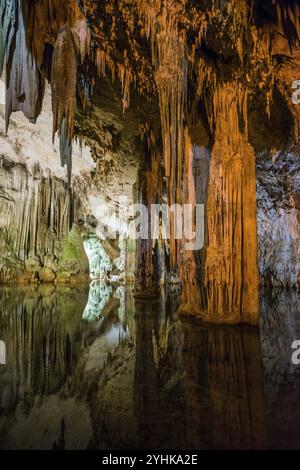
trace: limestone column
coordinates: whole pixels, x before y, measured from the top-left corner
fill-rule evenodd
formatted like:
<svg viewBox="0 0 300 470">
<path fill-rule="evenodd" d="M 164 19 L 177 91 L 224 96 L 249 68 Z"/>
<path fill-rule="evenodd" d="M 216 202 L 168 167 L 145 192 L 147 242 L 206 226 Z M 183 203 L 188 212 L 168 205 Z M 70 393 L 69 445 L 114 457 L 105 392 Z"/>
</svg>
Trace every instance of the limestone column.
<svg viewBox="0 0 300 470">
<path fill-rule="evenodd" d="M 247 95 L 236 83 L 219 86 L 216 91 L 214 98 L 215 142 L 212 151 L 207 208 L 208 241 L 205 270 L 205 285 L 207 293 L 207 308 L 205 314 L 205 320 L 214 322 L 227 323 L 243 323 L 258 324 L 258 290 L 259 282 L 257 256 L 256 195 L 255 156 L 253 148 L 248 142 L 247 133 Z"/>
</svg>

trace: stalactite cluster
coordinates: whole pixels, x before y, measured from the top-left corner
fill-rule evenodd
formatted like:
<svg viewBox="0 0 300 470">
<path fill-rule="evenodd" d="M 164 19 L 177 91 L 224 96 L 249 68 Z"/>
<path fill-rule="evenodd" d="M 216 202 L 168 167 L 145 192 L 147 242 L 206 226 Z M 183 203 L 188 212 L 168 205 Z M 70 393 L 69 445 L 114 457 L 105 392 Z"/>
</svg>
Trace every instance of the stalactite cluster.
<svg viewBox="0 0 300 470">
<path fill-rule="evenodd" d="M 6 83 L 6 125 L 7 129 L 12 112 L 21 110 L 29 120 L 36 121 L 41 111 L 46 77 L 50 81 L 52 90 L 53 130 L 53 138 L 57 131 L 61 141 L 62 165 L 67 164 L 70 184 L 71 170 L 71 144 L 74 132 L 74 119 L 76 107 L 77 75 L 78 64 L 83 61 L 89 49 L 89 30 L 75 0 L 68 0 L 62 7 L 59 1 L 54 2 L 46 0 L 38 2 L 15 0 L 7 2 L 2 2 L 0 13 L 2 20 L 0 59 L 0 75 L 5 65 Z"/>
</svg>

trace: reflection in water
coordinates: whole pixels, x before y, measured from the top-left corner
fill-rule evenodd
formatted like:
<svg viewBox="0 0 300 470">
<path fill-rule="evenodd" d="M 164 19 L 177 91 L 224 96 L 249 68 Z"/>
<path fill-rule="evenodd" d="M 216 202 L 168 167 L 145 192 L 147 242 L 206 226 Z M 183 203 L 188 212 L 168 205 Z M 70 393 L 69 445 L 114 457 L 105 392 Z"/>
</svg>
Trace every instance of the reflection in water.
<svg viewBox="0 0 300 470">
<path fill-rule="evenodd" d="M 88 301 L 84 310 L 83 314 L 83 318 L 88 319 L 95 319 L 99 318 L 102 314 L 104 309 L 107 305 L 109 301 L 112 296 L 112 287 L 105 283 L 93 282 L 90 286 L 88 298 Z"/>
<path fill-rule="evenodd" d="M 176 294 L 168 295 L 160 301 L 135 301 L 129 289 L 93 283 L 90 288 L 55 288 L 51 286 L 35 288 L 0 288 L 0 336 L 7 346 L 7 365 L 0 365 L 0 449 L 114 449 L 118 448 L 197 449 L 300 447 L 300 422 L 297 410 L 297 385 L 300 381 L 300 368 L 292 366 L 290 346 L 294 339 L 300 339 L 300 322 L 297 318 L 297 306 L 300 302 L 296 294 L 280 292 L 262 296 L 261 337 L 257 329 L 248 327 L 217 327 L 204 325 L 196 321 L 179 318 L 176 313 Z"/>
<path fill-rule="evenodd" d="M 300 339 L 300 297 L 299 292 L 292 290 L 288 291 L 276 289 L 264 295 L 261 303 L 261 326 L 262 357 L 265 374 L 265 385 L 268 398 L 268 430 L 274 448 L 300 449 L 300 412 L 299 408 L 300 398 L 300 366 L 293 365 L 291 358 L 293 350 L 291 348 L 293 342 Z"/>
</svg>

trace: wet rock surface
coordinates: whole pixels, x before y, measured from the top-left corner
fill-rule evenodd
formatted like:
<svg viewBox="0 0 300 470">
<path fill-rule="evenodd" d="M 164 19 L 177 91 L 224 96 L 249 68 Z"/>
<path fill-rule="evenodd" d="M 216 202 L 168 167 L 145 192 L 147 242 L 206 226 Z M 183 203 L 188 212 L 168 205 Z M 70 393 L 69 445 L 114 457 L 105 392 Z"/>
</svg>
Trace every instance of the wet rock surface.
<svg viewBox="0 0 300 470">
<path fill-rule="evenodd" d="M 289 152 L 278 152 L 272 158 L 262 154 L 258 159 L 257 168 L 257 214 L 259 249 L 259 264 L 261 280 L 264 285 L 271 286 L 292 287 L 299 288 L 300 284 L 300 223 L 300 157 L 296 149 Z"/>
</svg>

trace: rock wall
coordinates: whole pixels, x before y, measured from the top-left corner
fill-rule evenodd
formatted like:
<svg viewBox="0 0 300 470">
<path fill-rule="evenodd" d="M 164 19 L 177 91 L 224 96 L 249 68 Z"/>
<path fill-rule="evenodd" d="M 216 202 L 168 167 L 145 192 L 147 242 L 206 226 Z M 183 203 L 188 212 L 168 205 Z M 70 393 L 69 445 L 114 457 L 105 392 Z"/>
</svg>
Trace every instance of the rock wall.
<svg viewBox="0 0 300 470">
<path fill-rule="evenodd" d="M 266 286 L 291 287 L 300 287 L 300 245 L 299 241 L 300 235 L 300 157 L 295 148 L 294 151 L 275 154 L 273 159 L 268 155 L 259 155 L 257 166 L 257 213 L 259 248 L 259 264 L 261 283 Z"/>
<path fill-rule="evenodd" d="M 30 173 L 25 166 L 6 159 L 4 156 L 0 160 L 0 242 L 1 246 L 0 263 L 0 283 L 27 282 L 52 282 L 63 278 L 71 280 L 75 276 L 80 276 L 87 279 L 89 270 L 87 258 L 83 248 L 83 242 L 76 226 L 72 226 L 74 222 L 80 220 L 81 203 L 79 198 L 64 182 L 49 173 L 47 177 L 43 176 L 38 165 L 34 166 L 34 172 Z"/>
<path fill-rule="evenodd" d="M 73 144 L 72 181 L 68 181 L 67 170 L 61 166 L 58 142 L 52 142 L 51 120 L 52 120 L 50 87 L 46 85 L 43 106 L 38 121 L 34 124 L 28 121 L 20 112 L 14 113 L 10 121 L 10 128 L 8 134 L 0 130 L 0 236 L 1 252 L 0 283 L 56 282 L 89 281 L 89 268 L 81 237 L 85 237 L 93 224 L 93 200 L 88 200 L 87 187 L 90 194 L 99 195 L 99 191 L 91 187 L 91 172 L 95 166 L 88 147 L 82 147 L 78 144 Z M 5 82 L 0 78 L 0 128 L 5 130 Z M 76 225 L 72 228 L 74 221 Z"/>
</svg>

